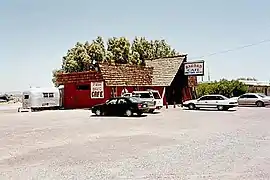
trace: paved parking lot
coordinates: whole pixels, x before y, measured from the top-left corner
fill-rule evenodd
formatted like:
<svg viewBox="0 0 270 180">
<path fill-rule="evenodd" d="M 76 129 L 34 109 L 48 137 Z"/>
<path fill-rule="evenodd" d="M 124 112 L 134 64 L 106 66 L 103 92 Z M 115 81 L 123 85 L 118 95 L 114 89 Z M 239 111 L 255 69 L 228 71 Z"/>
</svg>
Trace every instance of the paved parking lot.
<svg viewBox="0 0 270 180">
<path fill-rule="evenodd" d="M 243 179 L 270 179 L 270 108 L 239 108 L 235 111 L 226 112 L 210 111 L 187 111 L 178 108 L 165 110 L 161 113 L 142 117 L 100 117 L 90 116 L 89 111 L 83 110 L 57 111 L 48 111 L 33 113 L 0 113 L 0 180 L 11 179 L 22 180 L 35 179 L 76 179 L 80 180 L 93 179 L 201 179 L 225 180 L 232 179 L 238 180 Z"/>
</svg>

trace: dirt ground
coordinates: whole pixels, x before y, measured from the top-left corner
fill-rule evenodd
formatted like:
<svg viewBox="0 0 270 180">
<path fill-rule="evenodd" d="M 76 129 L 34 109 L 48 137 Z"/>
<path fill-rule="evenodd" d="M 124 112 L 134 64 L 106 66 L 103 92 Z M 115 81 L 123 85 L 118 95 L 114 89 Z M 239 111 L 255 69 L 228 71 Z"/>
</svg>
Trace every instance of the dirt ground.
<svg viewBox="0 0 270 180">
<path fill-rule="evenodd" d="M 225 112 L 211 111 L 191 111 L 178 108 L 163 109 L 161 113 L 151 114 L 144 117 L 99 117 L 91 116 L 90 111 L 84 110 L 71 110 L 16 113 L 16 106 L 8 110 L 3 108 L 0 112 L 0 179 L 26 180 L 31 179 L 61 179 L 65 180 L 70 179 L 84 180 L 89 179 L 212 179 L 233 179 L 237 180 L 244 179 L 270 179 L 270 108 L 238 108 L 234 111 Z"/>
</svg>

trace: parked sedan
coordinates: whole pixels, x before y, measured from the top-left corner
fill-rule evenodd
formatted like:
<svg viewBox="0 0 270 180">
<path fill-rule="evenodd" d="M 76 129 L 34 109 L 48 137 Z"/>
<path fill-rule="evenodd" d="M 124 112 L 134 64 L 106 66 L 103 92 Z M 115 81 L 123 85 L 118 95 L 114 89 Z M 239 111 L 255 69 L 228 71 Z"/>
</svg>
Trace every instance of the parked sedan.
<svg viewBox="0 0 270 180">
<path fill-rule="evenodd" d="M 231 99 L 228 98 L 222 95 L 206 95 L 199 98 L 200 99 L 185 101 L 183 104 L 184 107 L 188 107 L 190 109 L 210 108 L 216 108 L 221 111 L 223 110 L 227 110 L 234 107 L 238 106 L 237 100 Z"/>
<path fill-rule="evenodd" d="M 149 111 L 147 103 L 144 102 L 139 100 L 139 99 L 132 97 L 116 97 L 110 99 L 103 104 L 96 105 L 92 107 L 92 112 L 96 114 L 97 116 L 106 115 L 120 115 L 131 116 L 135 113 L 140 116 L 145 112 Z"/>
<path fill-rule="evenodd" d="M 241 95 L 238 99 L 238 104 L 241 106 L 253 106 L 262 107 L 268 105 L 270 105 L 270 97 L 263 94 L 255 93 L 248 93 Z"/>
</svg>

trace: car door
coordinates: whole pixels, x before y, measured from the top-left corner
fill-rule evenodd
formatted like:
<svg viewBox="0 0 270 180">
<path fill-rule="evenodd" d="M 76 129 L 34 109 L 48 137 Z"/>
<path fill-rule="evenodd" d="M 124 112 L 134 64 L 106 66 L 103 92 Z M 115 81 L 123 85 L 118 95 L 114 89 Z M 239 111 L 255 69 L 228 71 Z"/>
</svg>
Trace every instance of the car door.
<svg viewBox="0 0 270 180">
<path fill-rule="evenodd" d="M 246 105 L 247 96 L 244 94 L 245 95 L 241 95 L 238 99 L 238 105 Z"/>
<path fill-rule="evenodd" d="M 207 108 L 214 108 L 218 106 L 219 103 L 220 105 L 221 98 L 220 100 L 220 96 L 216 96 L 212 95 L 213 96 L 208 96 L 207 102 L 206 105 L 207 103 Z"/>
<path fill-rule="evenodd" d="M 208 102 L 209 96 L 204 96 L 200 98 L 197 100 L 196 106 L 199 108 L 207 108 L 208 106 Z"/>
<path fill-rule="evenodd" d="M 117 102 L 117 109 L 116 107 L 117 114 L 122 115 L 124 115 L 126 111 L 129 107 L 129 101 L 128 103 L 127 99 L 123 98 L 119 98 Z"/>
<path fill-rule="evenodd" d="M 112 99 L 110 99 L 106 104 L 104 108 L 105 113 L 109 115 L 116 115 L 117 113 L 117 100 L 119 99 L 114 98 Z"/>
<path fill-rule="evenodd" d="M 246 100 L 246 104 L 249 105 L 256 105 L 257 99 L 258 101 L 258 97 L 256 95 L 252 94 L 248 94 Z"/>
</svg>

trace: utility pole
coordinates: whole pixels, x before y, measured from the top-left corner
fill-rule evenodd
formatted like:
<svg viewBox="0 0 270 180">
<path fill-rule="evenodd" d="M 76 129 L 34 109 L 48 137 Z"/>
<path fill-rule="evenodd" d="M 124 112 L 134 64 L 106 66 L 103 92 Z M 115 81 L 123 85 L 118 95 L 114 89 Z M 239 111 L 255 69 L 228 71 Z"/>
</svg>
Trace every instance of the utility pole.
<svg viewBox="0 0 270 180">
<path fill-rule="evenodd" d="M 210 75 L 210 71 L 209 67 L 207 67 L 208 71 L 208 82 L 212 81 L 211 80 Z"/>
</svg>

